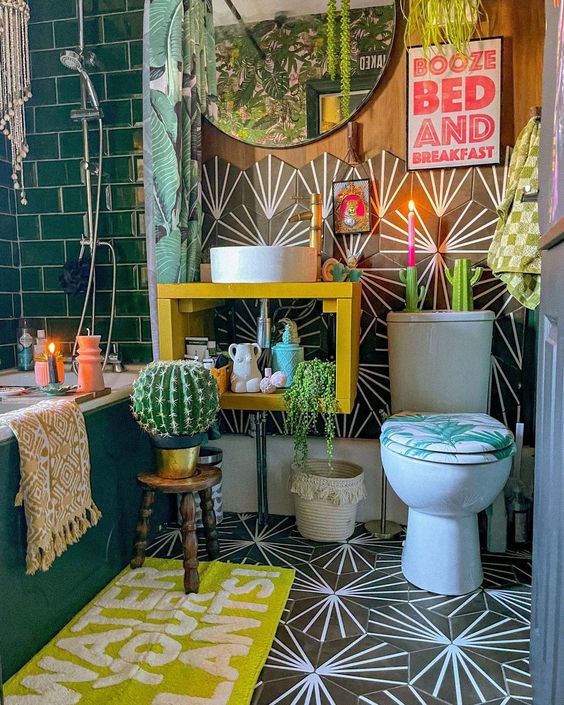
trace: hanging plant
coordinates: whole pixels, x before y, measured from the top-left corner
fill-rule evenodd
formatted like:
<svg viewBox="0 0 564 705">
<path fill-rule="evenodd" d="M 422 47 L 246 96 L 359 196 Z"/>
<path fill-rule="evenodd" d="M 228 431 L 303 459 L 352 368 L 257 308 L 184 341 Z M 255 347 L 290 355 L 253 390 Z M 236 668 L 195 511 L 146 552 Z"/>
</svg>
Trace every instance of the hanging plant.
<svg viewBox="0 0 564 705">
<path fill-rule="evenodd" d="M 336 0 L 328 0 L 327 17 L 327 41 L 328 63 L 328 70 L 331 80 L 335 80 L 337 72 L 337 65 L 338 61 L 337 52 L 337 39 Z"/>
<path fill-rule="evenodd" d="M 301 362 L 296 369 L 291 387 L 283 394 L 287 410 L 285 424 L 286 433 L 293 435 L 294 447 L 294 463 L 300 466 L 304 464 L 308 457 L 308 434 L 315 433 L 318 416 L 321 411 L 324 421 L 324 432 L 326 440 L 327 455 L 331 466 L 333 455 L 335 431 L 335 418 L 337 410 L 336 393 L 336 374 L 335 363 L 316 359 L 309 361 Z"/>
<path fill-rule="evenodd" d="M 339 47 L 337 47 L 337 15 L 336 0 L 328 0 L 327 11 L 327 40 L 328 62 L 328 71 L 331 79 L 336 80 L 338 63 L 341 83 L 341 116 L 343 120 L 350 116 L 350 89 L 351 67 L 351 31 L 350 0 L 342 0 L 339 27 Z"/>
<path fill-rule="evenodd" d="M 482 0 L 401 0 L 402 13 L 406 19 L 406 23 L 404 40 L 406 47 L 410 46 L 412 37 L 417 36 L 420 40 L 426 56 L 431 48 L 444 55 L 444 44 L 451 44 L 457 52 L 465 56 L 468 52 L 468 45 L 477 30 L 479 21 L 485 14 Z"/>
<path fill-rule="evenodd" d="M 351 39 L 350 24 L 351 20 L 350 15 L 350 0 L 342 0 L 341 8 L 340 29 L 340 44 L 341 54 L 340 58 L 341 72 L 341 115 L 342 119 L 347 119 L 350 114 L 350 88 L 351 66 Z"/>
</svg>

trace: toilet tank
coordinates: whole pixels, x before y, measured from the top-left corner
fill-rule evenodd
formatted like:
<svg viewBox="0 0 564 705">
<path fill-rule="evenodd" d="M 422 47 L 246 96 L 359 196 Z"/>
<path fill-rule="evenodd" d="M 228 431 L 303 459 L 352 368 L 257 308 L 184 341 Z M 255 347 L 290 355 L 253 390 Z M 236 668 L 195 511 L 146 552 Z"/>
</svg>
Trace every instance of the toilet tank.
<svg viewBox="0 0 564 705">
<path fill-rule="evenodd" d="M 391 397 L 391 408 L 393 413 L 402 411 L 469 412 L 486 413 L 488 408 L 490 377 L 490 363 L 494 315 L 491 311 L 441 311 L 413 313 L 391 312 L 387 316 Z"/>
</svg>

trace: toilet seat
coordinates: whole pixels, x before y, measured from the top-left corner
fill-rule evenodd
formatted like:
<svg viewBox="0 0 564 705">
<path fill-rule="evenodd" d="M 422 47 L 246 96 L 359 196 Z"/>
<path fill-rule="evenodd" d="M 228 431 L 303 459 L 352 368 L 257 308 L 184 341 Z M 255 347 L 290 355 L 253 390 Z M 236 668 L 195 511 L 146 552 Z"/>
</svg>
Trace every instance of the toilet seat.
<svg viewBox="0 0 564 705">
<path fill-rule="evenodd" d="M 431 463 L 468 465 L 493 463 L 511 456 L 516 452 L 513 434 L 500 422 L 486 414 L 472 413 L 433 413 L 404 412 L 389 417 L 382 427 L 381 444 L 393 453 Z"/>
</svg>

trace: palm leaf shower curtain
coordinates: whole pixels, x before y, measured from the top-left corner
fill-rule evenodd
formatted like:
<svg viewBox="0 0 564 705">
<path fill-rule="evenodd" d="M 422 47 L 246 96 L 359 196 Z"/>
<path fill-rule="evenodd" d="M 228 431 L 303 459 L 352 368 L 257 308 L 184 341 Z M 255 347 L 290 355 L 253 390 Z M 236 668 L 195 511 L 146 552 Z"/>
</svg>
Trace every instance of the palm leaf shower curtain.
<svg viewBox="0 0 564 705">
<path fill-rule="evenodd" d="M 201 141 L 202 115 L 212 111 L 216 103 L 215 47 L 212 0 L 146 0 L 144 24 L 144 158 L 147 252 L 151 317 L 155 357 L 158 356 L 156 306 L 156 284 L 198 281 L 201 253 L 202 214 L 201 193 Z"/>
</svg>

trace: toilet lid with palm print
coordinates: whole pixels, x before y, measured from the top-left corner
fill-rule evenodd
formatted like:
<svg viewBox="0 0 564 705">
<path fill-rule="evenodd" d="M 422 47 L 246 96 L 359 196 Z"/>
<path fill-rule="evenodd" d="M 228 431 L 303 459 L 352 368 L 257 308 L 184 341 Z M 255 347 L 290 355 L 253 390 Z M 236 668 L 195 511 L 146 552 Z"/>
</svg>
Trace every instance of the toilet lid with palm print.
<svg viewBox="0 0 564 705">
<path fill-rule="evenodd" d="M 514 435 L 500 422 L 486 414 L 472 413 L 418 413 L 405 412 L 389 417 L 382 426 L 381 445 L 398 454 L 430 462 L 464 464 L 492 463 L 515 454 Z"/>
</svg>

